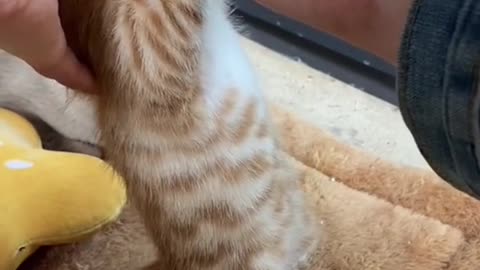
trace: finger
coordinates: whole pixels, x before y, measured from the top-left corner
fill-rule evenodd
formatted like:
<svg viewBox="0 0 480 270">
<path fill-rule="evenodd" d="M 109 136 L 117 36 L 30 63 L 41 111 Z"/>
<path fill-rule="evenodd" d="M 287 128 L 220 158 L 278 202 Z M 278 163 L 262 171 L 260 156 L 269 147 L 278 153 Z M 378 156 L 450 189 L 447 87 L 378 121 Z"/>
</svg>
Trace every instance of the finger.
<svg viewBox="0 0 480 270">
<path fill-rule="evenodd" d="M 72 89 L 88 93 L 95 93 L 95 82 L 92 75 L 86 67 L 79 62 L 71 50 L 67 49 L 66 50 L 62 57 L 52 65 L 47 68 L 38 70 L 41 74 L 55 80 L 61 84 Z"/>
</svg>

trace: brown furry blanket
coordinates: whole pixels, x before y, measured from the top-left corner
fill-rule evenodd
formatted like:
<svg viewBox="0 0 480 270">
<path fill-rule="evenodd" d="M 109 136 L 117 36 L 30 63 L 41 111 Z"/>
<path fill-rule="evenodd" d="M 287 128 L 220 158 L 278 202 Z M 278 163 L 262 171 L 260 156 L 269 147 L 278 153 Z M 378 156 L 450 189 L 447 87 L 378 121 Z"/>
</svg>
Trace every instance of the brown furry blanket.
<svg viewBox="0 0 480 270">
<path fill-rule="evenodd" d="M 317 251 L 311 270 L 469 270 L 477 269 L 480 264 L 480 202 L 473 199 L 453 189 L 429 171 L 395 165 L 341 143 L 321 130 L 315 128 L 281 108 L 274 107 L 273 115 L 281 134 L 283 147 L 290 160 L 304 172 L 303 186 L 324 230 L 323 242 Z M 89 269 L 118 270 L 141 269 L 155 258 L 154 250 L 135 211 L 128 205 L 120 219 L 89 239 L 73 245 L 44 248 L 32 257 L 20 268 L 26 270 L 85 270 Z"/>
</svg>

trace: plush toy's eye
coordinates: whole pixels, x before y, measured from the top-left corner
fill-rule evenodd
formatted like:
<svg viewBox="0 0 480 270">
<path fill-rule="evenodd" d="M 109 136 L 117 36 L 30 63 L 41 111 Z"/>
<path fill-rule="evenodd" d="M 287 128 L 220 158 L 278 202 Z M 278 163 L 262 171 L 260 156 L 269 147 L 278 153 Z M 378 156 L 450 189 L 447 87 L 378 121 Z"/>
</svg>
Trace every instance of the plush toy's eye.
<svg viewBox="0 0 480 270">
<path fill-rule="evenodd" d="M 10 170 L 17 171 L 27 170 L 33 167 L 34 165 L 32 162 L 23 160 L 9 160 L 5 162 L 5 167 Z"/>
</svg>

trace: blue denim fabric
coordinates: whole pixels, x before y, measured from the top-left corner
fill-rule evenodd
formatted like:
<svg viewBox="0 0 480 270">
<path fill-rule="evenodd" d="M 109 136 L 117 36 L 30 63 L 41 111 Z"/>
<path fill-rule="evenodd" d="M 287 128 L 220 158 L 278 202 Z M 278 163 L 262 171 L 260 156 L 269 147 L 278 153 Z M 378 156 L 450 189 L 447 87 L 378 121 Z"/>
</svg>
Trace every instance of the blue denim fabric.
<svg viewBox="0 0 480 270">
<path fill-rule="evenodd" d="M 423 155 L 437 174 L 456 188 L 480 198 L 480 140 L 479 99 L 479 95 L 480 35 L 480 0 L 416 0 L 412 9 L 404 35 L 400 53 L 398 84 L 401 111 L 405 121 Z"/>
</svg>

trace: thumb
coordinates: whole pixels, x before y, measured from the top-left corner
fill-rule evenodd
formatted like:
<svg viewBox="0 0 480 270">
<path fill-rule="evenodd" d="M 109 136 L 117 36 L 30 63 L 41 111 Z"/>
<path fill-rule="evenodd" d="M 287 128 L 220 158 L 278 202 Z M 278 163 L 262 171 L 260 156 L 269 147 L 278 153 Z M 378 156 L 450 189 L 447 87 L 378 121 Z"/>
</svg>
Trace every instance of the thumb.
<svg viewBox="0 0 480 270">
<path fill-rule="evenodd" d="M 95 91 L 95 83 L 92 75 L 88 69 L 78 61 L 78 60 L 70 49 L 66 48 L 64 52 L 61 57 L 52 64 L 45 68 L 37 68 L 37 72 L 47 77 L 55 80 L 61 84 L 71 89 L 93 94 Z"/>
</svg>

